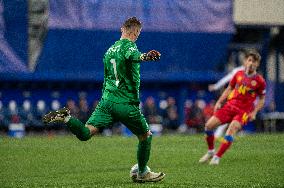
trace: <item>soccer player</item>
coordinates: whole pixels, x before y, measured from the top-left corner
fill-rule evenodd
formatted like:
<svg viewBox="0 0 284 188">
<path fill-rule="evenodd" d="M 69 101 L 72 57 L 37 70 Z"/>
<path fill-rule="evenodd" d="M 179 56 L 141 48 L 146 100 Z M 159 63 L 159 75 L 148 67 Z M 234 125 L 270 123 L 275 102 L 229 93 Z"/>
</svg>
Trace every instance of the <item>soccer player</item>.
<svg viewBox="0 0 284 188">
<path fill-rule="evenodd" d="M 205 127 L 206 139 L 208 146 L 208 152 L 198 161 L 201 163 L 205 163 L 211 159 L 209 164 L 214 165 L 218 165 L 223 154 L 228 150 L 232 143 L 235 133 L 239 130 L 250 120 L 254 120 L 257 112 L 263 108 L 265 100 L 265 90 L 266 84 L 264 79 L 261 75 L 257 73 L 257 69 L 260 63 L 261 57 L 258 51 L 250 50 L 245 53 L 244 65 L 245 69 L 237 72 L 230 81 L 229 85 L 222 94 L 217 102 L 216 101 L 214 115 L 206 122 Z M 213 130 L 218 126 L 225 123 L 229 123 L 229 126 L 227 130 L 223 141 L 220 146 L 218 151 L 215 154 L 214 145 L 214 134 Z M 256 99 L 256 97 L 260 97 L 257 103 L 254 107 L 254 102 Z M 224 107 L 222 105 L 225 101 Z M 225 103 L 226 98 L 227 100 Z"/>
<path fill-rule="evenodd" d="M 235 68 L 221 79 L 216 83 L 215 84 L 211 84 L 208 86 L 208 90 L 211 91 L 216 91 L 218 90 L 230 81 L 237 72 L 241 70 L 244 70 L 244 66 L 243 65 Z M 223 136 L 228 126 L 228 124 L 226 124 L 218 126 L 214 134 L 216 140 L 222 140 L 222 136 Z"/>
<path fill-rule="evenodd" d="M 43 117 L 43 121 L 46 123 L 58 122 L 64 122 L 73 134 L 81 141 L 87 141 L 102 128 L 110 126 L 115 122 L 121 121 L 125 125 L 138 137 L 139 141 L 137 154 L 138 166 L 138 175 L 132 179 L 137 182 L 154 182 L 162 180 L 164 178 L 165 174 L 161 172 L 158 173 L 152 172 L 147 168 L 147 163 L 149 159 L 151 147 L 152 134 L 146 121 L 139 108 L 140 67 L 140 62 L 145 61 L 156 61 L 160 59 L 161 54 L 157 50 L 152 50 L 147 53 L 140 53 L 135 43 L 140 34 L 142 26 L 141 22 L 135 17 L 131 17 L 125 21 L 121 29 L 122 34 L 120 40 L 116 41 L 107 51 L 104 56 L 104 78 L 102 98 L 91 116 L 85 124 L 70 115 L 69 109 L 65 108 L 55 111 L 50 112 Z"/>
</svg>

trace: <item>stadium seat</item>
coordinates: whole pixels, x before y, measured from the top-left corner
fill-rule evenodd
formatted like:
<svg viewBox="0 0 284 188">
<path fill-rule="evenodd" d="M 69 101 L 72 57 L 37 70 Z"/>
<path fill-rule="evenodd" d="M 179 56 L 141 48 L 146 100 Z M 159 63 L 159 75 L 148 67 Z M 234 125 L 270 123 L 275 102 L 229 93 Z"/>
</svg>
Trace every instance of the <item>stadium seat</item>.
<svg viewBox="0 0 284 188">
<path fill-rule="evenodd" d="M 51 109 L 54 110 L 58 110 L 61 106 L 60 102 L 57 100 L 53 100 L 51 104 Z"/>
</svg>

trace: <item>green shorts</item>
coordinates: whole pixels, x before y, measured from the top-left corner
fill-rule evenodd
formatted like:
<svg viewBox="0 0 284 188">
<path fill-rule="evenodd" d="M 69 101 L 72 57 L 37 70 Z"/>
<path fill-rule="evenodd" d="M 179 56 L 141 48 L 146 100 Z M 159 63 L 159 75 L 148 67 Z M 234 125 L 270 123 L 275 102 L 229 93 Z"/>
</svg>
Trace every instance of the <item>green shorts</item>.
<svg viewBox="0 0 284 188">
<path fill-rule="evenodd" d="M 86 124 L 91 125 L 92 125 L 97 128 L 104 128 L 108 127 L 112 125 L 116 122 L 120 122 L 124 124 L 132 133 L 138 136 L 146 133 L 149 131 L 149 127 L 146 121 L 144 116 L 141 112 L 139 108 L 139 104 L 117 103 L 115 103 L 111 101 L 103 99 L 101 99 L 98 105 L 93 113 L 86 123 Z"/>
</svg>

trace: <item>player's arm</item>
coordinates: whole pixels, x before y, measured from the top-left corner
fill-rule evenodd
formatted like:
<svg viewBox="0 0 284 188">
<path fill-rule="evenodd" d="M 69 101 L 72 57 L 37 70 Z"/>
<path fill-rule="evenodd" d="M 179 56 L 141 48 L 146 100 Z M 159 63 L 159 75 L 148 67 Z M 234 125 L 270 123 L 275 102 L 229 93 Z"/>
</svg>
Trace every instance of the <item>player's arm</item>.
<svg viewBox="0 0 284 188">
<path fill-rule="evenodd" d="M 264 79 L 261 79 L 260 86 L 258 90 L 257 89 L 257 93 L 259 97 L 256 106 L 255 104 L 255 108 L 249 115 L 250 121 L 254 120 L 256 116 L 256 115 L 264 106 L 265 100 L 266 88 L 266 84 Z"/>
<path fill-rule="evenodd" d="M 159 60 L 161 56 L 160 52 L 159 52 L 155 50 L 152 50 L 146 53 L 142 53 L 140 57 L 141 61 L 155 61 Z"/>
<path fill-rule="evenodd" d="M 218 90 L 231 80 L 234 74 L 231 72 L 229 73 L 221 79 L 216 83 L 214 84 L 210 84 L 208 88 L 209 91 L 214 91 Z"/>
<path fill-rule="evenodd" d="M 216 83 L 215 84 L 211 84 L 208 86 L 208 90 L 210 91 L 214 91 L 218 90 L 230 81 L 233 77 L 238 71 L 243 70 L 243 66 L 239 66 L 241 67 L 237 67 L 235 68 L 221 79 Z"/>
<path fill-rule="evenodd" d="M 234 89 L 235 88 L 237 79 L 236 80 L 238 73 L 235 73 L 228 86 L 223 92 L 221 96 L 219 98 L 215 105 L 214 110 L 215 111 L 219 109 L 220 107 L 221 109 L 221 107 L 225 101 Z"/>
<path fill-rule="evenodd" d="M 152 50 L 146 53 L 143 53 L 139 52 L 139 51 L 135 45 L 130 45 L 126 47 L 126 49 L 125 58 L 128 59 L 133 60 L 131 61 L 136 62 L 138 63 L 142 61 L 155 61 L 159 60 L 161 55 L 158 51 L 154 50 Z"/>
<path fill-rule="evenodd" d="M 219 98 L 215 105 L 214 110 L 215 111 L 219 109 L 220 107 L 221 109 L 221 107 L 227 98 L 229 94 L 233 91 L 234 88 L 230 85 L 228 85 L 228 87 L 224 90 L 222 94 Z"/>
<path fill-rule="evenodd" d="M 261 95 L 259 98 L 258 102 L 257 103 L 253 112 L 251 112 L 249 116 L 250 120 L 250 121 L 255 120 L 256 114 L 264 107 L 265 99 L 265 95 Z"/>
</svg>

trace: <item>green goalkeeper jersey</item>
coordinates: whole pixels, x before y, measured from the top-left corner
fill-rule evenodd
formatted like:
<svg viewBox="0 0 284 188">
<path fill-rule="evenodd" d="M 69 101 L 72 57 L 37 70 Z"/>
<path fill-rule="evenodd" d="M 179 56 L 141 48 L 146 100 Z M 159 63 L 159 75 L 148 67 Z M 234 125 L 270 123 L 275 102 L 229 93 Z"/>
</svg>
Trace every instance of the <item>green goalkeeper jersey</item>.
<svg viewBox="0 0 284 188">
<path fill-rule="evenodd" d="M 104 65 L 104 77 L 103 94 L 102 98 L 108 100 L 118 103 L 139 102 L 140 73 L 140 58 L 141 52 L 139 52 L 135 43 L 127 39 L 122 39 L 115 42 L 115 44 L 110 47 L 105 54 L 103 59 Z"/>
</svg>

